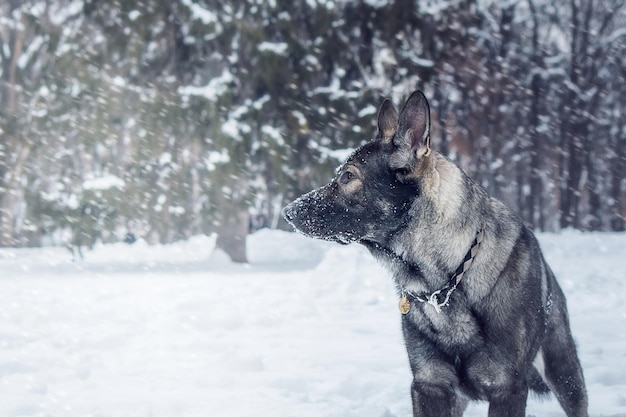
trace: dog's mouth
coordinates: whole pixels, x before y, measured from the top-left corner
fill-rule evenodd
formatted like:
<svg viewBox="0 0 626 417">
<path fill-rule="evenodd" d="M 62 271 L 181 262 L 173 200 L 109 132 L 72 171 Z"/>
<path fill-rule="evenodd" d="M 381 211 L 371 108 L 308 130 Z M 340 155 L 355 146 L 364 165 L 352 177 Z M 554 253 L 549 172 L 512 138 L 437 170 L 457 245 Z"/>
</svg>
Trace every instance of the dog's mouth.
<svg viewBox="0 0 626 417">
<path fill-rule="evenodd" d="M 307 237 L 312 238 L 334 242 L 344 245 L 347 245 L 351 243 L 358 242 L 359 238 L 350 234 L 338 234 L 328 235 L 316 232 L 304 230 L 302 228 L 296 227 L 292 222 L 291 224 L 295 231 Z"/>
<path fill-rule="evenodd" d="M 302 213 L 298 213 L 298 199 L 296 202 L 289 204 L 282 210 L 282 214 L 286 221 L 293 227 L 295 231 L 308 237 L 339 243 L 345 245 L 358 241 L 361 238 L 353 232 L 337 232 L 325 231 L 326 227 L 321 226 L 314 216 L 302 216 Z"/>
<path fill-rule="evenodd" d="M 347 245 L 354 242 L 358 241 L 359 239 L 355 237 L 344 235 L 338 235 L 330 238 L 330 240 L 332 240 L 343 245 Z"/>
</svg>

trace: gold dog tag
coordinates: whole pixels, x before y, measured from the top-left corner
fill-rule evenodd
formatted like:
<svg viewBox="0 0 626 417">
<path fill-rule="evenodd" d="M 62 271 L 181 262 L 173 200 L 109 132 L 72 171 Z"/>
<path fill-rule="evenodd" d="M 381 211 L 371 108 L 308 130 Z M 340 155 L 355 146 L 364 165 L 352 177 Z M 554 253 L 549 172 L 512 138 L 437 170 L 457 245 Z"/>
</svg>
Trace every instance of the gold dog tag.
<svg viewBox="0 0 626 417">
<path fill-rule="evenodd" d="M 401 314 L 405 315 L 410 311 L 411 305 L 406 295 L 407 294 L 402 294 L 402 296 L 399 302 L 399 309 L 401 313 Z"/>
</svg>

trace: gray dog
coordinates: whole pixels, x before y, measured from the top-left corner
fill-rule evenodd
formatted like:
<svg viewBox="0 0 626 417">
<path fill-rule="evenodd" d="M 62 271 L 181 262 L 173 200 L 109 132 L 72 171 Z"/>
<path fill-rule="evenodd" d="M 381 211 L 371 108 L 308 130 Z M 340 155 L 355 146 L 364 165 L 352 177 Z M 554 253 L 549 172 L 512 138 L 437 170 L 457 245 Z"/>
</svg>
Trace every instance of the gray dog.
<svg viewBox="0 0 626 417">
<path fill-rule="evenodd" d="M 389 269 L 398 288 L 403 333 L 413 375 L 412 392 L 413 416 L 462 416 L 469 400 L 489 401 L 489 416 L 524 417 L 529 389 L 541 394 L 553 391 L 568 417 L 587 416 L 587 398 L 583 375 L 569 326 L 565 297 L 546 261 L 531 230 L 503 203 L 487 195 L 486 191 L 449 160 L 430 147 L 430 108 L 423 93 L 415 91 L 398 114 L 389 100 L 383 103 L 379 112 L 377 138 L 356 150 L 337 171 L 337 176 L 328 184 L 304 195 L 283 209 L 284 218 L 298 231 L 308 236 L 343 243 L 360 242 Z"/>
</svg>

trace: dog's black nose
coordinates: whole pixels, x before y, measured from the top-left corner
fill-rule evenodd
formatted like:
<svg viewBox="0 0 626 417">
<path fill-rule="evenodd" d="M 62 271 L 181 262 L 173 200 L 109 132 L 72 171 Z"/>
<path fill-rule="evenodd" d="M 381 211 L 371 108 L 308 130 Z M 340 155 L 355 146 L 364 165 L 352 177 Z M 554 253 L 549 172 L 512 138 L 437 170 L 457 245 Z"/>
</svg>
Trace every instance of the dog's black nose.
<svg viewBox="0 0 626 417">
<path fill-rule="evenodd" d="M 291 204 L 283 208 L 282 213 L 282 214 L 286 221 L 290 223 L 294 220 L 295 216 L 295 214 Z"/>
</svg>

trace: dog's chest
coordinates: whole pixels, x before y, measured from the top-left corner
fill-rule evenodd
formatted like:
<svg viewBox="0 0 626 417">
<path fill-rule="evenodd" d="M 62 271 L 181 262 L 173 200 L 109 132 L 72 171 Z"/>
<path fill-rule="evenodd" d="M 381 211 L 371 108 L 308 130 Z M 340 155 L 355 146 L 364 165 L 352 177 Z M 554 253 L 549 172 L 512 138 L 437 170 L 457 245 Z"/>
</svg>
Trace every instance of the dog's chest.
<svg viewBox="0 0 626 417">
<path fill-rule="evenodd" d="M 480 327 L 476 319 L 469 310 L 460 307 L 452 308 L 449 306 L 444 306 L 439 313 L 432 305 L 424 303 L 413 305 L 406 318 L 411 321 L 415 327 L 429 339 L 443 349 L 451 352 L 468 347 L 474 344 L 479 340 L 480 332 Z"/>
</svg>

